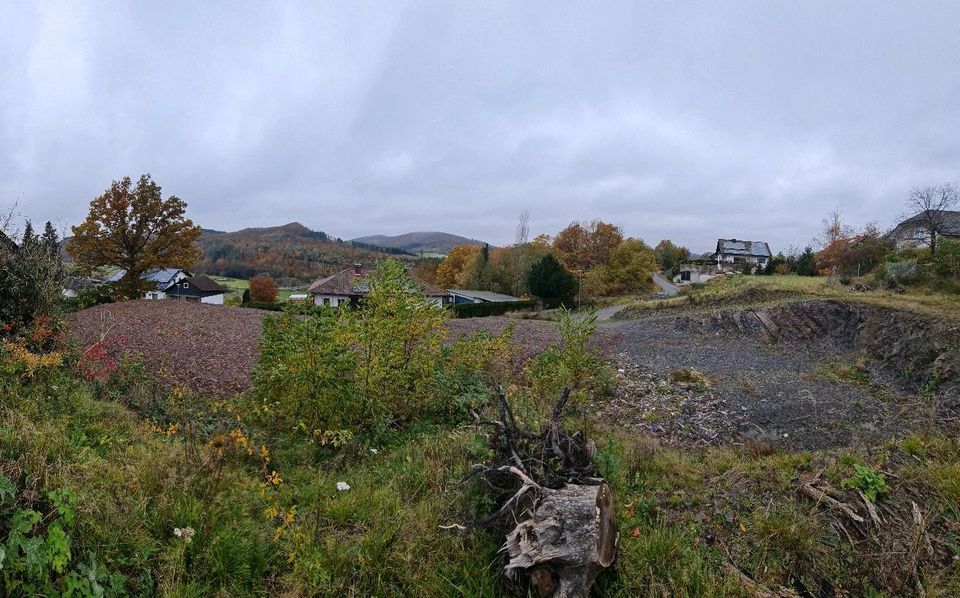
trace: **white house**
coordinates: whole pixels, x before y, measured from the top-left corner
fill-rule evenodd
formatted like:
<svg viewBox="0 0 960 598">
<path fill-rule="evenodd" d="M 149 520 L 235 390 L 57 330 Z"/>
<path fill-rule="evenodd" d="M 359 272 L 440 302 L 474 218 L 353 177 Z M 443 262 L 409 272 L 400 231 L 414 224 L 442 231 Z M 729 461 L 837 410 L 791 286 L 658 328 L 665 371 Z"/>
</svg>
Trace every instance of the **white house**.
<svg viewBox="0 0 960 598">
<path fill-rule="evenodd" d="M 765 267 L 773 257 L 767 243 L 758 241 L 749 241 L 734 239 L 718 239 L 716 251 L 710 258 L 716 263 L 718 269 L 731 269 L 736 270 L 747 264 L 751 264 L 754 270 Z"/>
<path fill-rule="evenodd" d="M 929 247 L 931 234 L 927 228 L 928 225 L 926 215 L 922 212 L 900 223 L 888 234 L 888 238 L 894 241 L 897 250 L 911 249 L 921 247 Z M 945 210 L 937 213 L 936 221 L 940 222 L 938 238 L 960 239 L 960 211 L 949 211 Z"/>
<path fill-rule="evenodd" d="M 166 290 L 181 280 L 190 276 L 189 272 L 182 269 L 170 268 L 165 268 L 151 271 L 143 274 L 141 279 L 154 283 L 155 288 L 149 290 L 145 293 L 144 298 L 150 300 L 157 300 L 167 298 Z M 107 282 L 119 282 L 126 275 L 126 270 L 120 270 L 108 278 Z"/>
<path fill-rule="evenodd" d="M 202 303 L 206 304 L 223 305 L 226 289 L 208 277 L 202 276 L 190 276 L 180 279 L 164 289 L 164 293 L 168 299 Z"/>
<path fill-rule="evenodd" d="M 373 272 L 358 263 L 353 266 L 328 277 L 322 278 L 312 283 L 308 289 L 308 293 L 313 296 L 313 304 L 335 307 L 358 300 L 369 292 L 364 278 Z M 421 288 L 424 295 L 430 299 L 439 307 L 449 304 L 451 296 L 449 292 L 434 285 L 413 278 Z"/>
</svg>

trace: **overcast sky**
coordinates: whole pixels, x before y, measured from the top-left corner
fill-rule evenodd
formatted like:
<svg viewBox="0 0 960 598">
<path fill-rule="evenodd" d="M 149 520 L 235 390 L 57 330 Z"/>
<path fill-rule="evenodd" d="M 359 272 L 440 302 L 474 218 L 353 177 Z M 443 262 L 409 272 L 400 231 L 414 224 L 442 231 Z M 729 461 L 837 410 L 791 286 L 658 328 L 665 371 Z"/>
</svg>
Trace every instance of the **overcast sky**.
<svg viewBox="0 0 960 598">
<path fill-rule="evenodd" d="M 721 236 L 770 241 L 774 252 L 810 242 L 828 211 L 840 205 L 850 223 L 893 224 L 911 187 L 960 178 L 960 2 L 890 2 L 639 2 L 357 2 L 65 2 L 33 3 L 5 0 L 0 12 L 0 208 L 17 202 L 24 217 L 67 225 L 83 220 L 90 200 L 116 179 L 149 171 L 164 190 L 186 200 L 195 223 L 222 230 L 297 222 L 342 237 L 438 229 L 503 244 L 512 242 L 518 214 L 529 209 L 532 233 L 554 233 L 571 221 L 601 218 L 652 244 L 665 237 L 705 251 Z"/>
</svg>

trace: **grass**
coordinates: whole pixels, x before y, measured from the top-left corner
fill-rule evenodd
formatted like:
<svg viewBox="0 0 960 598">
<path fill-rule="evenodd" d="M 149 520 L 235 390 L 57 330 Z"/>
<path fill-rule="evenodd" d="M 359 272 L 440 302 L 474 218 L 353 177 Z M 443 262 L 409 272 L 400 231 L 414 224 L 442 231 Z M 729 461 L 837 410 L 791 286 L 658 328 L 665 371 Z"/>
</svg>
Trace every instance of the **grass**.
<svg viewBox="0 0 960 598">
<path fill-rule="evenodd" d="M 960 295 L 942 293 L 926 288 L 908 288 L 907 292 L 900 294 L 883 290 L 868 292 L 853 292 L 834 279 L 788 275 L 760 276 L 730 275 L 718 277 L 703 285 L 683 287 L 681 295 L 664 299 L 639 301 L 621 313 L 620 317 L 629 317 L 661 310 L 697 306 L 732 305 L 742 306 L 805 298 L 839 299 L 879 306 L 916 312 L 921 314 L 960 320 Z"/>
<path fill-rule="evenodd" d="M 123 406 L 123 397 L 98 399 L 96 389 L 63 371 L 44 379 L 21 383 L 4 382 L 0 415 L 0 472 L 15 482 L 22 505 L 53 488 L 71 487 L 81 500 L 72 534 L 74 555 L 94 554 L 101 566 L 126 574 L 130 591 L 176 595 L 455 595 L 490 596 L 503 594 L 497 552 L 502 539 L 480 531 L 463 534 L 438 526 L 460 521 L 476 500 L 460 482 L 471 466 L 485 457 L 485 438 L 472 427 L 423 422 L 406 431 L 358 440 L 337 451 L 300 441 L 279 439 L 269 447 L 269 463 L 240 449 L 219 458 L 209 442 L 230 419 L 193 418 L 195 429 L 173 431 Z M 856 547 L 839 531 L 834 514 L 797 493 L 798 479 L 826 468 L 851 502 L 854 490 L 841 488 L 840 481 L 855 476 L 861 463 L 887 473 L 888 489 L 876 499 L 891 513 L 909 513 L 909 502 L 918 502 L 943 546 L 960 546 L 960 445 L 955 437 L 914 435 L 880 453 L 849 451 L 790 453 L 734 447 L 688 450 L 664 446 L 650 438 L 627 433 L 589 419 L 581 420 L 597 443 L 596 459 L 615 496 L 621 543 L 615 573 L 599 578 L 600 596 L 750 596 L 730 564 L 766 587 L 787 586 L 816 594 L 818 587 L 863 594 L 865 582 L 894 596 L 913 589 L 905 558 L 890 559 L 905 536 L 856 536 Z M 960 585 L 960 567 L 942 564 L 942 546 L 936 554 L 919 560 L 919 577 L 931 595 L 947 595 Z M 202 400 L 175 394 L 167 399 L 185 413 Z M 172 534 L 175 527 L 196 529 L 194 541 L 186 546 Z M 338 491 L 337 482 L 348 482 L 350 490 Z M 295 524 L 283 522 L 288 513 L 295 513 Z M 266 481 L 275 470 L 281 482 Z"/>
<path fill-rule="evenodd" d="M 249 289 L 249 282 L 248 280 L 217 276 L 211 276 L 209 277 L 228 290 L 224 298 L 226 302 L 237 302 L 241 301 L 244 290 Z M 303 292 L 293 289 L 282 288 L 278 290 L 278 296 L 277 301 L 280 302 L 286 301 L 293 293 Z"/>
</svg>

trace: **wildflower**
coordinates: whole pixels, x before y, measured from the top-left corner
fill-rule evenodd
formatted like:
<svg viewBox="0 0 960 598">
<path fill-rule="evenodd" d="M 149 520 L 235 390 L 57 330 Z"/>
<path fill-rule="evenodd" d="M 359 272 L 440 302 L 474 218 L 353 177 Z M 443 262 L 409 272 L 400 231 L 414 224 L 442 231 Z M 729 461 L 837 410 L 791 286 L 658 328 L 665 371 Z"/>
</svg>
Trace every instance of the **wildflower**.
<svg viewBox="0 0 960 598">
<path fill-rule="evenodd" d="M 374 448 L 371 448 L 370 451 L 373 455 L 378 455 L 379 453 L 378 449 Z"/>
<path fill-rule="evenodd" d="M 195 532 L 194 528 L 188 527 L 184 528 L 174 528 L 174 535 L 179 538 L 183 539 L 185 543 L 191 543 Z"/>
<path fill-rule="evenodd" d="M 274 470 L 273 470 L 268 477 L 268 481 L 274 486 L 278 486 L 284 482 L 280 474 Z"/>
<path fill-rule="evenodd" d="M 344 481 L 341 481 L 337 482 L 336 487 L 338 491 L 346 491 L 350 489 L 350 488 L 349 484 Z"/>
</svg>

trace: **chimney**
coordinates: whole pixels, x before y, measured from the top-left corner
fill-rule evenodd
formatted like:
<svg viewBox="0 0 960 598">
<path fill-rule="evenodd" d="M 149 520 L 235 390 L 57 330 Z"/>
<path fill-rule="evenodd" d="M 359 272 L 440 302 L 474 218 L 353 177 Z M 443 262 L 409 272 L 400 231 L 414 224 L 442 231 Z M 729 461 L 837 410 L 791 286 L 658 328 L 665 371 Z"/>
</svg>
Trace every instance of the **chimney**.
<svg viewBox="0 0 960 598">
<path fill-rule="evenodd" d="M 360 276 L 362 272 L 362 267 L 361 263 L 355 263 L 354 266 L 354 275 L 356 276 Z"/>
</svg>

